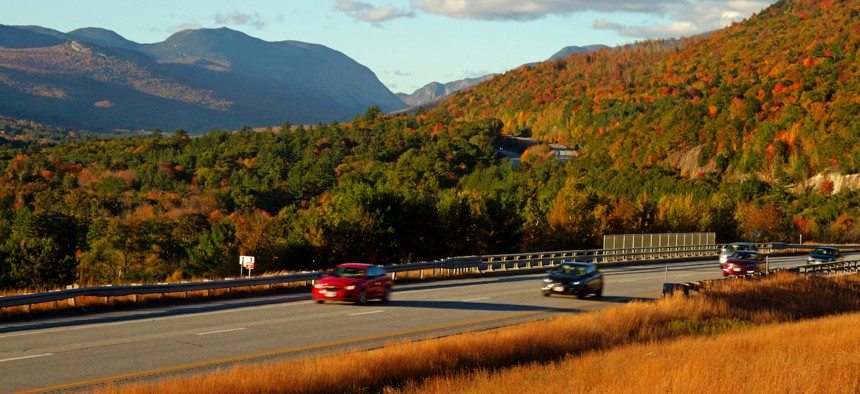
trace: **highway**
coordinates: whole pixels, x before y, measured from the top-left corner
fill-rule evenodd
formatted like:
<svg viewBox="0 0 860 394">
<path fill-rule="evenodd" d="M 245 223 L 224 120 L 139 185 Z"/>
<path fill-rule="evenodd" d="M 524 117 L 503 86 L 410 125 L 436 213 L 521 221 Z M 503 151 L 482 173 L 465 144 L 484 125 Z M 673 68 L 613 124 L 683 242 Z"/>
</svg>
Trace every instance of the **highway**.
<svg viewBox="0 0 860 394">
<path fill-rule="evenodd" d="M 685 282 L 722 277 L 715 257 L 706 260 L 669 264 L 645 264 L 602 268 L 606 279 L 604 297 L 581 300 L 564 296 L 543 297 L 539 290 L 542 274 L 502 276 L 396 284 L 392 303 L 372 302 L 362 306 L 337 303 L 315 304 L 306 292 L 158 306 L 119 311 L 0 321 L 0 392 L 41 391 L 103 383 L 118 378 L 123 381 L 175 374 L 201 373 L 234 364 L 304 357 L 350 349 L 378 347 L 393 341 L 412 340 L 496 327 L 555 316 L 599 309 L 636 299 L 661 297 L 663 282 Z M 805 256 L 770 258 L 770 268 L 801 265 Z"/>
</svg>

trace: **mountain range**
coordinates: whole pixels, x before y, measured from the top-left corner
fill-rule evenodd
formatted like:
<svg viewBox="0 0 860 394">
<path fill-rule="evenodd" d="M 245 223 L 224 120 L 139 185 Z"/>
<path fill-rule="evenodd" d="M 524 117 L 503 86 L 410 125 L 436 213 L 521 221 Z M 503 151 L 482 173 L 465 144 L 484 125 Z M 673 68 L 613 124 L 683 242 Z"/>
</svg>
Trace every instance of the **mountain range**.
<svg viewBox="0 0 860 394">
<path fill-rule="evenodd" d="M 499 74 L 488 74 L 481 76 L 472 78 L 468 78 L 446 83 L 432 82 L 418 89 L 411 94 L 399 93 L 397 95 L 401 100 L 412 108 L 420 106 L 427 106 L 432 107 L 441 100 L 457 92 L 475 85 L 490 79 Z M 559 59 L 563 59 L 572 54 L 586 53 L 608 48 L 609 46 L 597 44 L 598 45 L 578 46 L 568 46 L 560 50 L 547 59 L 548 61 Z M 536 66 L 539 62 L 534 62 L 523 65 L 530 67 Z"/>
<path fill-rule="evenodd" d="M 495 74 L 489 74 L 483 76 L 472 78 L 468 78 L 446 83 L 432 82 L 418 89 L 411 94 L 399 93 L 397 95 L 402 101 L 410 106 L 418 106 L 426 104 L 438 99 L 448 96 L 461 90 L 472 86 L 492 78 Z"/>
<path fill-rule="evenodd" d="M 79 29 L 66 33 L 35 26 L 0 26 L 0 114 L 71 128 L 82 128 L 94 131 L 124 130 L 183 129 L 192 132 L 253 126 L 279 125 L 285 121 L 300 124 L 348 120 L 375 105 L 388 112 L 404 108 L 405 104 L 381 83 L 372 71 L 342 53 L 321 45 L 292 41 L 267 42 L 227 28 L 188 30 L 176 33 L 163 42 L 152 44 L 140 44 L 126 39 L 112 31 L 96 28 Z"/>
</svg>

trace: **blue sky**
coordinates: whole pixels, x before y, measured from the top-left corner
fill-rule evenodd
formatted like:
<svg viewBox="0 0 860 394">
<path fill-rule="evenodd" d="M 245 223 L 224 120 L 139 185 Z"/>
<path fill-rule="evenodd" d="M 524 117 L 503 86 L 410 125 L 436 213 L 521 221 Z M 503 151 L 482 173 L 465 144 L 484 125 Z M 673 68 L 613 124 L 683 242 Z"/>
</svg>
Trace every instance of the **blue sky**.
<svg viewBox="0 0 860 394">
<path fill-rule="evenodd" d="M 688 36 L 723 27 L 759 12 L 776 0 L 381 0 L 244 0 L 152 0 L 140 1 L 112 0 L 2 0 L 1 25 L 37 25 L 65 32 L 84 27 L 98 27 L 112 30 L 130 40 L 141 43 L 159 42 L 182 29 L 227 27 L 267 41 L 293 40 L 321 44 L 341 52 L 373 70 L 379 79 L 394 92 L 409 93 L 430 82 L 446 82 L 493 73 L 502 73 L 526 63 L 545 60 L 564 47 L 596 44 L 621 45 L 647 39 Z"/>
</svg>

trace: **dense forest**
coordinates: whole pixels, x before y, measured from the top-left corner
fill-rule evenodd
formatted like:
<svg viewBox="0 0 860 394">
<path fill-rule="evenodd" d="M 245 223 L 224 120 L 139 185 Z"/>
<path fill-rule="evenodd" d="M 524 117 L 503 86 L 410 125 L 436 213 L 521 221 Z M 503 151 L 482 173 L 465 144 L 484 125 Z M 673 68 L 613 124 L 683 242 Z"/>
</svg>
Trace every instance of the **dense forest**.
<svg viewBox="0 0 860 394">
<path fill-rule="evenodd" d="M 442 104 L 441 109 L 456 117 L 466 119 L 497 118 L 505 124 L 505 133 L 530 135 L 543 140 L 581 146 L 586 153 L 605 156 L 616 167 L 646 168 L 668 162 L 673 154 L 700 148 L 703 172 L 714 172 L 722 176 L 755 174 L 770 183 L 788 184 L 802 181 L 822 171 L 860 172 L 860 124 L 860 33 L 860 3 L 853 1 L 815 0 L 781 0 L 748 20 L 706 35 L 676 40 L 647 41 L 519 68 Z"/>
<path fill-rule="evenodd" d="M 85 285 L 236 276 L 240 254 L 256 256 L 255 273 L 315 269 L 347 260 L 388 264 L 466 255 L 599 248 L 604 234 L 714 231 L 719 243 L 751 238 L 756 230 L 761 241 L 859 242 L 860 198 L 848 188 L 795 188 L 795 183 L 819 171 L 857 172 L 860 155 L 853 141 L 860 136 L 857 63 L 858 51 L 857 3 L 833 1 L 781 1 L 751 20 L 705 36 L 677 41 L 649 41 L 517 69 L 460 94 L 438 108 L 391 116 L 374 107 L 349 122 L 300 126 L 288 123 L 264 130 L 214 131 L 194 137 L 182 130 L 123 136 L 104 136 L 53 129 L 22 121 L 0 120 L 0 289 L 47 289 L 74 283 Z M 578 155 L 562 164 L 545 143 L 526 149 L 518 166 L 497 153 L 505 134 L 530 135 L 546 142 L 560 142 L 576 148 Z M 670 158 L 695 148 L 702 171 L 692 174 L 678 167 Z"/>
</svg>

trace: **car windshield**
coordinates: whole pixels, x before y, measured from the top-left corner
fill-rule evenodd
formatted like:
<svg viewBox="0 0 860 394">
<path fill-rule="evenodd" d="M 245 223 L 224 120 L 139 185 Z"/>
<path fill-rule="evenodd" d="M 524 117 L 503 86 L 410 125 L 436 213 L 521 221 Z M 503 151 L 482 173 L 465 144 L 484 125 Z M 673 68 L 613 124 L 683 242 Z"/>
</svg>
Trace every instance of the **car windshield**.
<svg viewBox="0 0 860 394">
<path fill-rule="evenodd" d="M 572 265 L 561 265 L 555 272 L 567 275 L 584 275 L 586 272 L 586 267 L 582 266 Z"/>
<path fill-rule="evenodd" d="M 834 255 L 835 253 L 835 251 L 830 249 L 820 248 L 813 250 L 813 254 L 826 255 Z"/>
<path fill-rule="evenodd" d="M 751 249 L 751 246 L 746 244 L 729 244 L 725 249 L 725 251 L 730 252 L 742 250 L 747 250 Z"/>
<path fill-rule="evenodd" d="M 739 259 L 743 259 L 747 260 L 756 258 L 757 254 L 753 252 L 741 251 L 735 253 L 733 257 Z"/>
<path fill-rule="evenodd" d="M 365 269 L 356 267 L 335 267 L 327 275 L 335 277 L 354 278 L 365 277 Z"/>
</svg>

